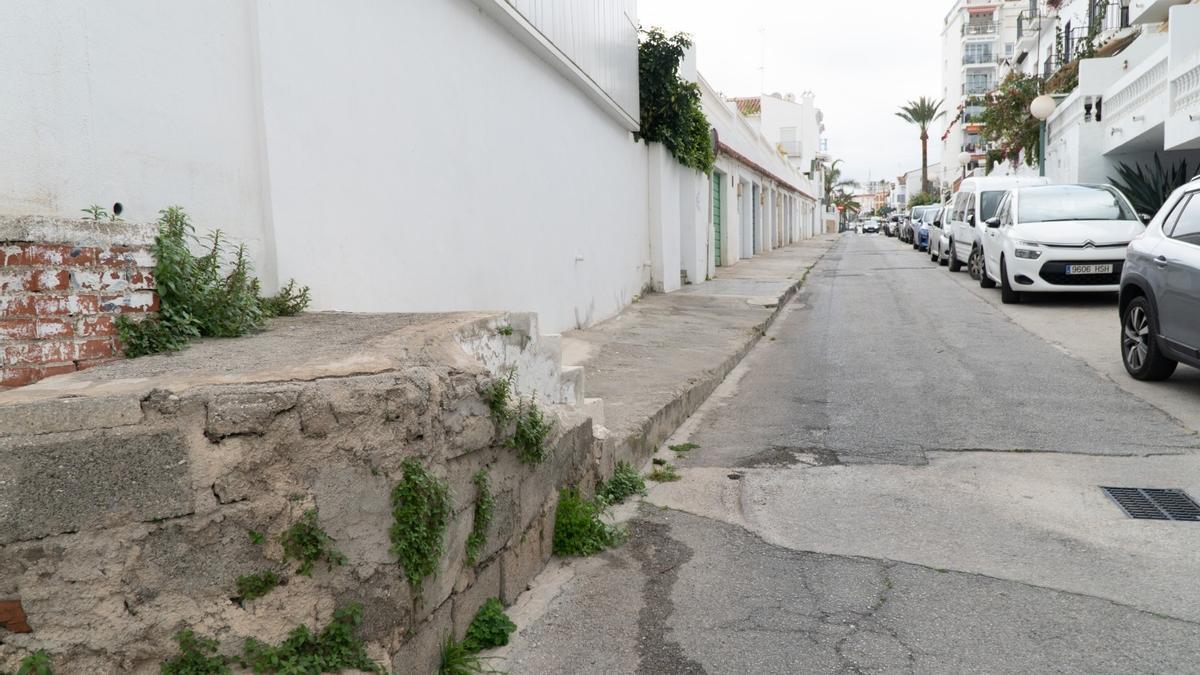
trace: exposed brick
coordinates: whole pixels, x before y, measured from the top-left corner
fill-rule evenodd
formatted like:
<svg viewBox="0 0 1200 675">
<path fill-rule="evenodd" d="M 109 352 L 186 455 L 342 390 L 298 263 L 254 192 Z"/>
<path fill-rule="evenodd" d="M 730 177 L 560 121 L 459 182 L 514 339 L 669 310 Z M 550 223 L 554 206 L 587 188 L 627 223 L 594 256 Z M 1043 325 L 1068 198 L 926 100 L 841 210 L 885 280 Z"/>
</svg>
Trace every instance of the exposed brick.
<svg viewBox="0 0 1200 675">
<path fill-rule="evenodd" d="M 34 316 L 34 304 L 32 296 L 24 295 L 26 296 L 0 296 L 0 318 L 9 317 Z"/>
<path fill-rule="evenodd" d="M 61 339 L 74 337 L 75 333 L 75 321 L 70 319 L 39 318 L 37 322 L 36 338 L 40 339 L 55 338 Z"/>
<path fill-rule="evenodd" d="M 152 273 L 148 271 L 139 271 L 130 276 L 129 283 L 134 289 L 141 290 L 152 290 L 156 288 L 155 280 Z"/>
<path fill-rule="evenodd" d="M 15 340 L 24 340 L 35 339 L 37 332 L 37 324 L 35 319 L 31 318 L 24 319 L 0 319 L 0 339 Z"/>
<path fill-rule="evenodd" d="M 77 371 L 78 368 L 74 361 L 65 363 L 49 364 L 43 366 L 39 379 L 45 379 L 56 375 L 67 374 Z"/>
<path fill-rule="evenodd" d="M 73 358 L 73 360 L 80 361 L 89 361 L 113 357 L 115 353 L 112 341 L 107 338 L 100 338 L 81 341 L 76 343 Z"/>
<path fill-rule="evenodd" d="M 27 244 L 25 248 L 25 264 L 35 266 L 57 266 L 94 265 L 98 263 L 99 255 L 99 250 L 93 247 L 51 244 Z"/>
<path fill-rule="evenodd" d="M 156 293 L 148 291 L 141 291 L 125 295 L 109 295 L 101 296 L 100 309 L 105 312 L 111 312 L 130 313 L 159 311 L 159 299 Z"/>
<path fill-rule="evenodd" d="M 112 316 L 104 315 L 92 317 L 85 317 L 79 320 L 77 334 L 81 337 L 89 337 L 112 336 L 117 334 L 116 323 Z"/>
<path fill-rule="evenodd" d="M 76 348 L 74 344 L 69 342 L 38 341 L 34 342 L 5 345 L 3 349 L 3 359 L 5 364 L 22 365 L 34 365 L 75 360 Z"/>
<path fill-rule="evenodd" d="M 73 294 L 65 295 L 32 296 L 34 312 L 40 317 L 97 314 L 100 310 L 100 304 L 98 296 L 93 294 Z"/>
<path fill-rule="evenodd" d="M 14 270 L 0 271 L 0 294 L 18 294 L 23 292 L 36 290 L 36 283 L 34 279 L 34 272 L 31 270 Z"/>
<path fill-rule="evenodd" d="M 28 633 L 33 631 L 28 624 L 26 615 L 24 611 L 20 599 L 15 600 L 0 600 L 0 626 L 6 630 L 13 633 Z"/>
<path fill-rule="evenodd" d="M 39 380 L 41 376 L 42 369 L 37 366 L 5 366 L 0 371 L 0 387 L 18 387 L 30 384 Z"/>
<path fill-rule="evenodd" d="M 69 271 L 58 269 L 40 270 L 33 273 L 33 282 L 30 289 L 38 292 L 55 291 L 65 291 L 70 289 L 71 285 L 71 275 Z"/>
<path fill-rule="evenodd" d="M 21 244 L 11 243 L 6 243 L 0 246 L 0 266 L 15 266 L 28 264 L 28 258 L 26 254 L 26 246 Z"/>
</svg>

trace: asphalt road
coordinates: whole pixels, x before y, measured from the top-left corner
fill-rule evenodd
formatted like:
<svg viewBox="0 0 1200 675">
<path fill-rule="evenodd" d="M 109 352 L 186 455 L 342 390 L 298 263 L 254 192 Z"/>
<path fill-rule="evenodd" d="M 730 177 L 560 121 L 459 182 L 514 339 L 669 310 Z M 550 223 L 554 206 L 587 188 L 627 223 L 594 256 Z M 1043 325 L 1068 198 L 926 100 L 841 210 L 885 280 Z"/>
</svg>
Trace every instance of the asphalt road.
<svg viewBox="0 0 1200 675">
<path fill-rule="evenodd" d="M 1006 307 L 962 273 L 952 274 L 890 238 L 849 235 L 814 270 L 803 292 L 783 312 L 764 340 L 673 440 L 701 446 L 676 461 L 684 480 L 653 487 L 647 498 L 623 511 L 632 535 L 627 545 L 594 558 L 556 562 L 514 612 L 522 631 L 494 663 L 512 673 L 856 673 L 1197 672 L 1200 665 L 1200 525 L 1127 519 L 1099 490 L 1100 485 L 1183 488 L 1200 497 L 1200 439 L 1192 427 L 1200 399 L 1200 380 L 1189 370 L 1158 390 L 1127 381 L 1118 370 L 1113 298 L 1085 297 Z"/>
</svg>

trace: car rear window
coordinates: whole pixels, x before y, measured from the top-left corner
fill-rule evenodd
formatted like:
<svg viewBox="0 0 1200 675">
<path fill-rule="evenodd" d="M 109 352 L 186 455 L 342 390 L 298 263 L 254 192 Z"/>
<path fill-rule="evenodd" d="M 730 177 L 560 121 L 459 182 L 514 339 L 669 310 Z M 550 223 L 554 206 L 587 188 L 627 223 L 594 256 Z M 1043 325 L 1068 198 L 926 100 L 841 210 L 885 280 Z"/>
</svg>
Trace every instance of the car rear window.
<svg viewBox="0 0 1200 675">
<path fill-rule="evenodd" d="M 1091 220 L 1136 220 L 1136 216 L 1118 193 L 1110 188 L 1099 186 L 1069 185 L 1057 185 L 1022 190 L 1019 195 L 1018 222 L 1049 222 Z"/>
</svg>

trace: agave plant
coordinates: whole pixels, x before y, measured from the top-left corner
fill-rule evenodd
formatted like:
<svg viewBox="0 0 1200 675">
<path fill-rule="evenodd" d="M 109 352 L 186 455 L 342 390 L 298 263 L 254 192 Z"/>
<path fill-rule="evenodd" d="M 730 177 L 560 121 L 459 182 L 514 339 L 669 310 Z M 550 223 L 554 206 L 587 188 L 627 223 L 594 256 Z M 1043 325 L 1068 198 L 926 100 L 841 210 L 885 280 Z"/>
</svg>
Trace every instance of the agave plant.
<svg viewBox="0 0 1200 675">
<path fill-rule="evenodd" d="M 1182 159 L 1168 170 L 1164 168 L 1160 156 L 1155 152 L 1152 164 L 1144 167 L 1139 164 L 1130 165 L 1122 163 L 1117 166 L 1118 178 L 1109 177 L 1109 181 L 1124 193 L 1138 212 L 1153 215 L 1160 209 L 1174 190 L 1188 182 L 1191 176 L 1186 159 Z"/>
</svg>

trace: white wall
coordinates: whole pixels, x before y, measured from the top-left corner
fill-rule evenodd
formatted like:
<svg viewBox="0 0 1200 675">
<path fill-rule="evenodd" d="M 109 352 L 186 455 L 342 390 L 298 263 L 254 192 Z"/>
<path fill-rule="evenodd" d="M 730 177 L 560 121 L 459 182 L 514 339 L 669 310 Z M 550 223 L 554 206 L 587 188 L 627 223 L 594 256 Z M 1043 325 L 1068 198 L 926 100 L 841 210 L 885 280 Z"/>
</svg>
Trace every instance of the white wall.
<svg viewBox="0 0 1200 675">
<path fill-rule="evenodd" d="M 269 223 L 262 194 L 263 165 L 254 61 L 256 50 L 253 4 L 238 0 L 173 3 L 169 12 L 152 0 L 6 0 L 0 4 L 0 158 L 0 213 L 78 217 L 80 210 L 94 203 L 110 208 L 115 201 L 123 204 L 125 220 L 154 221 L 159 210 L 174 203 L 183 206 L 202 230 L 219 227 L 248 244 L 269 287 L 274 286 Z"/>
<path fill-rule="evenodd" d="M 423 2 L 384 0 L 209 0 L 192 3 L 121 0 L 9 0 L 0 5 L 0 85 L 6 133 L 0 135 L 0 212 L 73 216 L 90 203 L 123 202 L 128 220 L 152 220 L 160 208 L 177 202 L 189 210 L 199 227 L 221 227 L 249 243 L 267 288 L 290 276 L 313 288 L 313 308 L 355 311 L 433 311 L 483 309 L 536 311 L 551 332 L 613 316 L 648 284 L 647 152 L 622 122 L 570 79 L 468 0 Z M 628 104 L 637 81 L 634 28 L 627 23 L 573 38 L 567 48 L 578 55 L 625 49 L 585 64 L 588 78 Z M 596 8 L 557 6 L 555 21 Z M 634 0 L 604 0 L 623 16 Z"/>
</svg>

